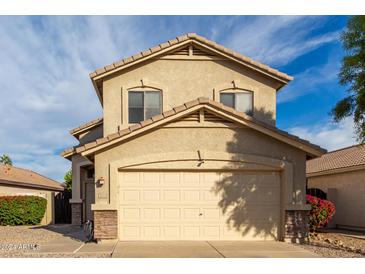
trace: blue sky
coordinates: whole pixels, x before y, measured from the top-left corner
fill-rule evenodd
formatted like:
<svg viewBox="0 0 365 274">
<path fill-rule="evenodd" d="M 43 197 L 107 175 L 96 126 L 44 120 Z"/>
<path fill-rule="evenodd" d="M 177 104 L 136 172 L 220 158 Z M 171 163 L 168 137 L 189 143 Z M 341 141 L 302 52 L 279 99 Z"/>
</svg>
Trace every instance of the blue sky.
<svg viewBox="0 0 365 274">
<path fill-rule="evenodd" d="M 295 77 L 292 82 L 278 93 L 277 116 L 277 126 L 331 150 L 350 145 L 356 142 L 351 118 L 339 124 L 333 124 L 328 114 L 335 102 L 346 95 L 345 88 L 338 85 L 338 74 L 343 54 L 339 37 L 346 25 L 348 17 L 344 16 L 155 16 L 107 16 L 85 17 L 57 16 L 41 17 L 32 16 L 24 17 L 1 16 L 0 21 L 0 81 L 1 85 L 0 94 L 1 123 L 0 134 L 0 154 L 9 153 L 15 165 L 31 169 L 61 181 L 66 170 L 70 167 L 70 163 L 59 156 L 60 151 L 75 144 L 75 139 L 68 134 L 68 130 L 97 117 L 101 116 L 101 108 L 88 76 L 91 71 L 187 32 L 195 32 L 256 60 L 264 63 Z"/>
</svg>

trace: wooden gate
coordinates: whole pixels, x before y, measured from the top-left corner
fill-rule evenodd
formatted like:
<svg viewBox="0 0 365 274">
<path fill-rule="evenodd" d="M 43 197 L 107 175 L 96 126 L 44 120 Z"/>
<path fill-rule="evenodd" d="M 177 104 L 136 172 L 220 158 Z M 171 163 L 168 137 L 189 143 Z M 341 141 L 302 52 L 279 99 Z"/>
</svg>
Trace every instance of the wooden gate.
<svg viewBox="0 0 365 274">
<path fill-rule="evenodd" d="M 58 224 L 70 224 L 71 222 L 71 203 L 70 205 L 69 201 L 71 198 L 71 192 L 70 192 L 66 190 L 62 192 L 59 192 L 55 197 L 55 203 L 54 201 L 55 207 L 55 223 Z"/>
</svg>

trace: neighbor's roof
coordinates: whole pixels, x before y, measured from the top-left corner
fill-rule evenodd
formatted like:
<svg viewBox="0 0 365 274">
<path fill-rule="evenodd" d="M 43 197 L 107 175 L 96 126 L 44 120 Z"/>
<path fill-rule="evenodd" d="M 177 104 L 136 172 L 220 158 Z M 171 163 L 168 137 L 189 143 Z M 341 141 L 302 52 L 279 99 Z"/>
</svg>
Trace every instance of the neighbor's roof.
<svg viewBox="0 0 365 274">
<path fill-rule="evenodd" d="M 110 74 L 131 66 L 140 62 L 157 56 L 186 44 L 193 43 L 205 47 L 209 50 L 213 50 L 218 54 L 224 56 L 245 66 L 262 73 L 281 82 L 283 86 L 293 79 L 293 77 L 252 59 L 219 44 L 195 33 L 188 33 L 166 42 L 165 42 L 141 52 L 127 58 L 122 59 L 111 64 L 95 70 L 96 71 L 90 73 L 89 75 L 93 83 L 99 98 L 102 101 L 100 94 L 99 88 L 96 81 Z"/>
<path fill-rule="evenodd" d="M 38 189 L 47 190 L 59 191 L 63 191 L 64 189 L 58 182 L 48 178 L 30 170 L 25 169 L 7 165 L 0 164 L 0 185 L 8 185 Z"/>
<path fill-rule="evenodd" d="M 312 176 L 319 175 L 324 173 L 329 174 L 338 172 L 348 168 L 355 167 L 359 167 L 364 166 L 365 170 L 365 145 L 359 144 L 361 145 L 356 145 L 334 151 L 325 154 L 318 158 L 307 161 L 306 174 Z"/>
<path fill-rule="evenodd" d="M 97 126 L 102 124 L 103 123 L 103 119 L 102 117 L 93 120 L 81 125 L 76 128 L 70 130 L 69 133 L 72 135 L 77 135 L 82 132 L 82 131 L 91 129 Z"/>
<path fill-rule="evenodd" d="M 297 147 L 305 151 L 309 154 L 315 156 L 319 156 L 327 152 L 320 147 L 298 137 L 290 134 L 275 127 L 259 121 L 252 117 L 215 101 L 210 100 L 207 98 L 202 97 L 195 100 L 191 101 L 167 111 L 117 132 L 89 143 L 75 147 L 70 148 L 61 153 L 62 156 L 66 158 L 78 153 L 87 154 L 92 150 L 94 152 L 99 149 L 103 149 L 118 142 L 134 136 L 145 131 L 156 127 L 180 117 L 182 115 L 188 115 L 190 112 L 195 111 L 199 108 L 205 107 L 214 112 L 236 119 L 236 121 L 241 122 L 248 126 L 287 143 Z"/>
</svg>

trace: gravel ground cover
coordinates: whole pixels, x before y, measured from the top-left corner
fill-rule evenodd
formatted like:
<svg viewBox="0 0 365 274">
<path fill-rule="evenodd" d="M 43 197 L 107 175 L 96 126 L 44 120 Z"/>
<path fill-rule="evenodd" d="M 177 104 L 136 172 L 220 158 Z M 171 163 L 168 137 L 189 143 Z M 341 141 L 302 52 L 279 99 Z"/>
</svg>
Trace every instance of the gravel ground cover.
<svg viewBox="0 0 365 274">
<path fill-rule="evenodd" d="M 306 249 L 311 251 L 323 257 L 332 258 L 365 258 L 365 239 L 355 237 L 337 232 L 321 232 L 316 234 L 311 234 L 310 238 L 309 243 L 300 246 Z"/>
<path fill-rule="evenodd" d="M 38 253 L 31 251 L 34 249 L 45 244 L 49 244 L 56 240 L 61 241 L 66 238 L 79 242 L 84 242 L 84 236 L 81 228 L 69 225 L 61 225 L 59 226 L 40 227 L 34 226 L 0 226 L 0 257 L 23 257 L 21 258 L 30 257 L 53 258 L 70 257 L 74 258 L 89 257 L 110 257 L 110 254 L 106 253 Z"/>
</svg>

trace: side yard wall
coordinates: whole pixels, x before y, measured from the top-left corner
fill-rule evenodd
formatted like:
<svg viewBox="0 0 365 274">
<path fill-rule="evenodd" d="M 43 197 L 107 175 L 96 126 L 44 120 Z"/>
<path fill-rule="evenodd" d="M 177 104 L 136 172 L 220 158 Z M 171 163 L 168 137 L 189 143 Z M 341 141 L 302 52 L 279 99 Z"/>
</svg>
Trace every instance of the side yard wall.
<svg viewBox="0 0 365 274">
<path fill-rule="evenodd" d="M 308 188 L 318 188 L 328 193 L 328 199 L 334 202 L 336 207 L 336 213 L 331 225 L 340 225 L 365 228 L 365 170 L 360 170 L 358 171 L 354 171 L 308 178 Z"/>
</svg>

